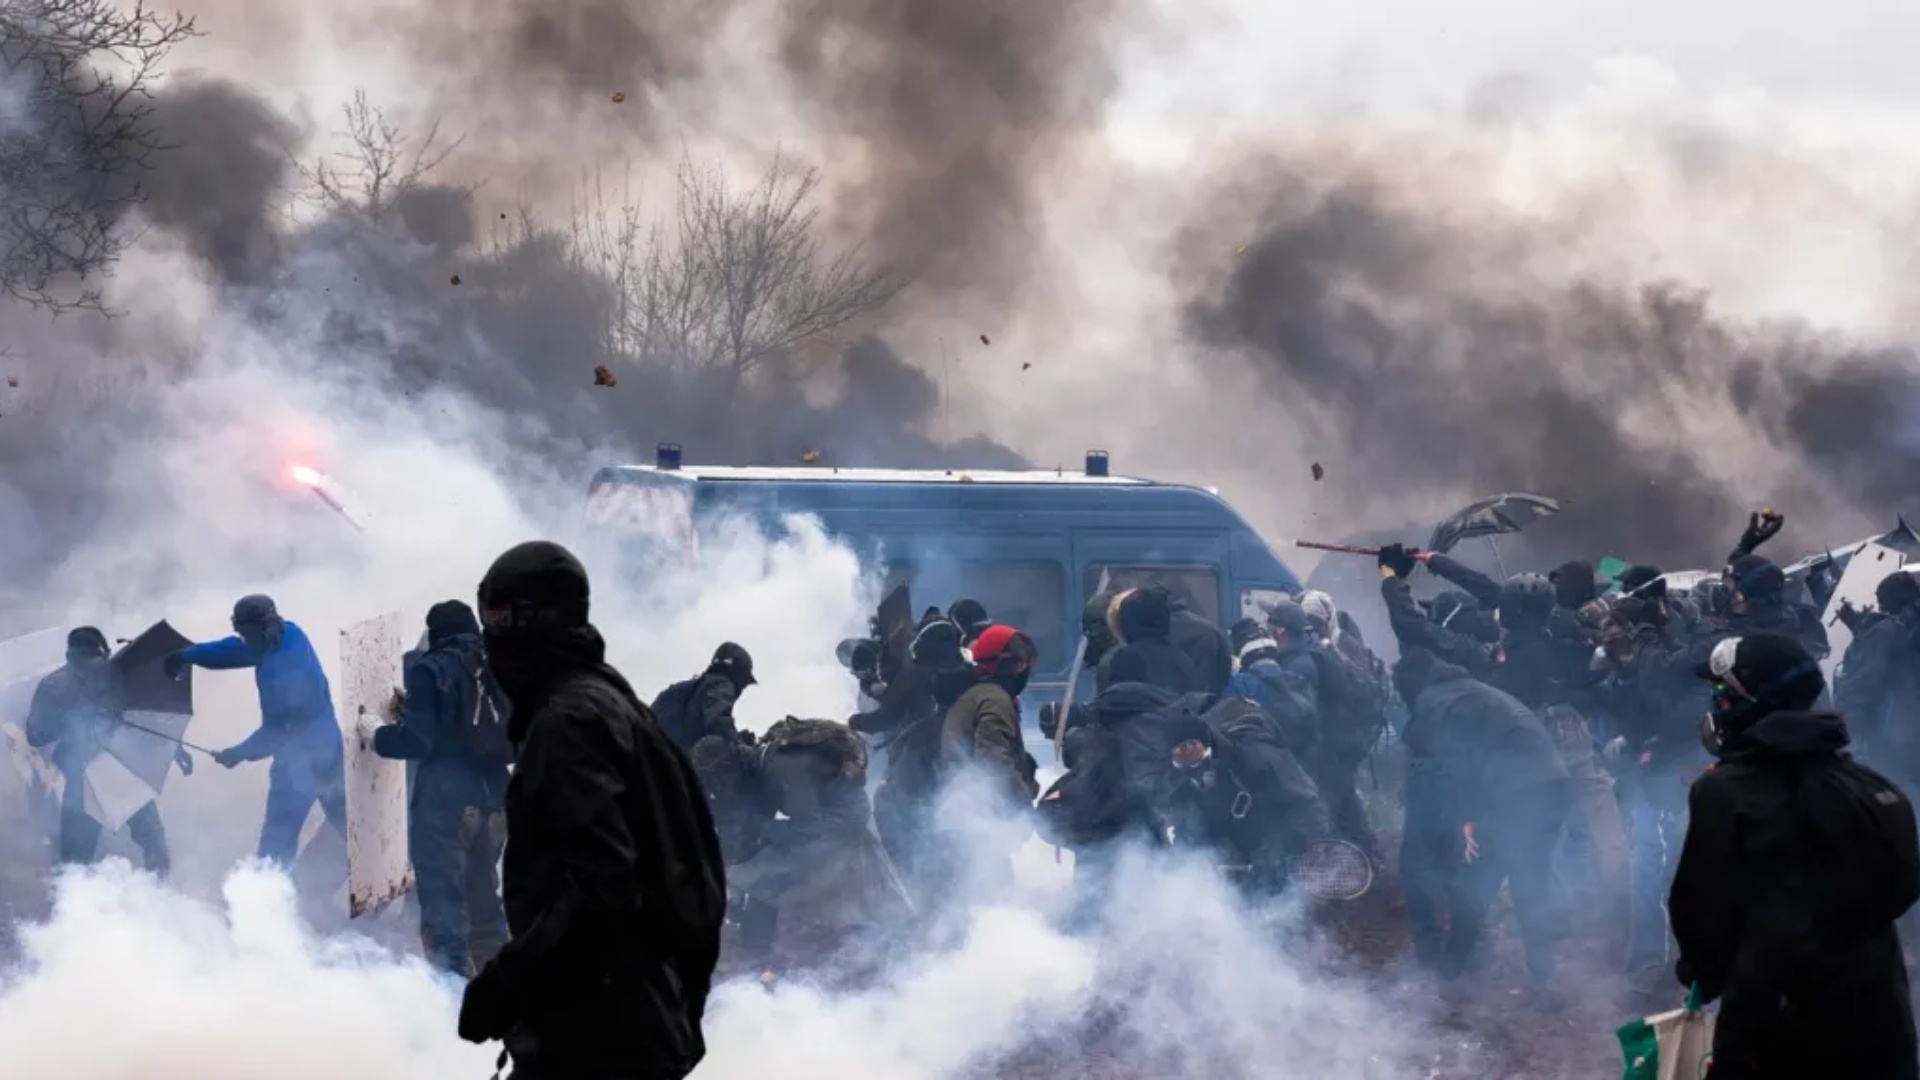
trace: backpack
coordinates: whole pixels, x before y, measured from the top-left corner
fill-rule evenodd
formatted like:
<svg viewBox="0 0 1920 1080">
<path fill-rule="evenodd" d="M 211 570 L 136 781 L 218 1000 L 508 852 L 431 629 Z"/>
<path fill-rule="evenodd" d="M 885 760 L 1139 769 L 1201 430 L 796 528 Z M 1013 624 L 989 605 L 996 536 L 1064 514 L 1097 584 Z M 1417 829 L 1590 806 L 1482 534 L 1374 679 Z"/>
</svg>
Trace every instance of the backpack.
<svg viewBox="0 0 1920 1080">
<path fill-rule="evenodd" d="M 1819 853 L 1824 912 L 1844 936 L 1866 935 L 1891 924 L 1920 899 L 1920 841 L 1911 802 L 1894 783 L 1872 769 L 1846 756 L 1800 774 L 1795 800 L 1811 851 Z"/>
<path fill-rule="evenodd" d="M 1380 686 L 1371 678 L 1329 647 L 1310 649 L 1319 677 L 1318 698 L 1323 742 L 1355 751 L 1363 755 L 1370 751 L 1386 724 L 1386 702 Z"/>
<path fill-rule="evenodd" d="M 464 671 L 470 680 L 463 703 L 468 710 L 460 729 L 460 742 L 467 754 L 476 761 L 488 764 L 511 764 L 516 756 L 507 732 L 511 709 L 484 662 L 462 658 Z"/>
<path fill-rule="evenodd" d="M 695 692 L 702 681 L 704 676 L 672 684 L 651 702 L 651 710 L 656 721 L 672 741 L 684 749 L 690 749 L 704 733 L 688 722 L 687 715 Z"/>
</svg>

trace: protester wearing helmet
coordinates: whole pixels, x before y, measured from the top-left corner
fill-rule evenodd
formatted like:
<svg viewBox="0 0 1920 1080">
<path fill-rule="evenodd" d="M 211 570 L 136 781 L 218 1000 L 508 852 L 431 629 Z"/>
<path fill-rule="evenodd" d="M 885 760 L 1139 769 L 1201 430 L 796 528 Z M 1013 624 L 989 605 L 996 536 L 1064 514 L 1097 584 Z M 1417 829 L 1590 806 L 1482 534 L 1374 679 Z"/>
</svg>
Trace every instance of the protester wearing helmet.
<svg viewBox="0 0 1920 1080">
<path fill-rule="evenodd" d="M 1688 828 L 1668 907 L 1679 950 L 1678 979 L 1697 988 L 1701 1002 L 1721 1001 L 1713 1042 L 1713 1076 L 1747 1080 L 1815 1077 L 1912 1078 L 1920 1074 L 1906 969 L 1895 921 L 1920 895 L 1920 854 L 1910 802 L 1889 780 L 1850 758 L 1848 731 L 1840 714 L 1815 710 L 1825 684 L 1816 658 L 1803 644 L 1786 635 L 1758 633 L 1720 641 L 1697 672 L 1713 689 L 1701 739 L 1719 762 L 1691 785 Z"/>
</svg>

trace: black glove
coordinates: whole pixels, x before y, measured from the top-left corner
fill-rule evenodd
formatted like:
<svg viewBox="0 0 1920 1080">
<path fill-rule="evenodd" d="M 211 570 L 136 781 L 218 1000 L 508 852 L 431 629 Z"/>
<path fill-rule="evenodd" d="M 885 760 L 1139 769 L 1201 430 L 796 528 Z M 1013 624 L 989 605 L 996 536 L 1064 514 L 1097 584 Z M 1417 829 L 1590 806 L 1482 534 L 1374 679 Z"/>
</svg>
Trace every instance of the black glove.
<svg viewBox="0 0 1920 1080">
<path fill-rule="evenodd" d="M 753 747 L 758 743 L 758 738 L 754 732 L 745 729 L 737 731 L 738 742 L 745 747 Z"/>
<path fill-rule="evenodd" d="M 214 762 L 227 769 L 232 769 L 242 762 L 237 747 L 215 752 L 211 755 Z"/>
<path fill-rule="evenodd" d="M 1737 550 L 1740 555 L 1750 554 L 1763 544 L 1778 534 L 1784 526 L 1784 516 L 1769 508 L 1753 512 L 1750 516 L 1748 527 L 1742 536 Z"/>
<path fill-rule="evenodd" d="M 1038 725 L 1040 733 L 1049 740 L 1055 740 L 1060 719 L 1060 709 L 1057 703 L 1049 702 L 1042 705 L 1038 715 Z"/>
<path fill-rule="evenodd" d="M 190 665 L 183 651 L 177 651 L 167 655 L 162 662 L 163 673 L 169 679 L 178 679 Z"/>
<path fill-rule="evenodd" d="M 183 746 L 177 750 L 174 758 L 174 762 L 184 776 L 192 776 L 194 765 L 191 755 Z"/>
<path fill-rule="evenodd" d="M 1401 544 L 1389 544 L 1380 549 L 1378 560 L 1380 566 L 1391 571 L 1397 577 L 1405 578 L 1410 576 L 1419 563 L 1416 554 Z"/>
<path fill-rule="evenodd" d="M 501 1039 L 514 1028 L 518 1007 L 512 985 L 497 960 L 488 963 L 466 987 L 458 1019 L 458 1034 L 463 1040 L 478 1044 Z"/>
</svg>

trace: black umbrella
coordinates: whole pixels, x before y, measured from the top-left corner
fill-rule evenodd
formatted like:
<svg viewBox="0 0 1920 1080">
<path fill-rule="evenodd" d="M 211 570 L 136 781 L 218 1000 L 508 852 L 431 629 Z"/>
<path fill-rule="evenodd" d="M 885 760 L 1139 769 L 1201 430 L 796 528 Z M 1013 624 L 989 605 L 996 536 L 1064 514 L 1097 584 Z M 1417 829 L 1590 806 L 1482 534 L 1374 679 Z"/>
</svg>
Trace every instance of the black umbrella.
<svg viewBox="0 0 1920 1080">
<path fill-rule="evenodd" d="M 1558 501 L 1540 496 L 1522 493 L 1507 493 L 1478 500 L 1451 515 L 1436 526 L 1427 547 L 1430 552 L 1447 553 L 1462 540 L 1481 536 L 1490 537 L 1522 531 L 1526 522 L 1558 512 L 1560 508 Z"/>
<path fill-rule="evenodd" d="M 191 678 L 169 678 L 164 670 L 164 658 L 192 643 L 162 620 L 125 645 L 109 659 L 119 688 L 123 710 L 121 722 L 109 733 L 101 750 L 86 767 L 86 813 L 109 830 L 117 829 L 135 812 L 159 796 L 182 747 L 197 749 L 183 740 L 192 712 Z"/>
</svg>

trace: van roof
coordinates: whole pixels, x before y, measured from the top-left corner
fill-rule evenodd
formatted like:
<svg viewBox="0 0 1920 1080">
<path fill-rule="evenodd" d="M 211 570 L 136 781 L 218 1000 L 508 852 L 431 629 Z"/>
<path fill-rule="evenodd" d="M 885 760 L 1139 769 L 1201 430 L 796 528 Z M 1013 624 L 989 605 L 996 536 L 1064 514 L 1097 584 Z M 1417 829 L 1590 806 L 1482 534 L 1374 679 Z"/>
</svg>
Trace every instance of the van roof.
<svg viewBox="0 0 1920 1080">
<path fill-rule="evenodd" d="M 914 470 L 820 466 L 778 467 L 689 465 L 670 470 L 648 465 L 629 465 L 604 468 L 596 480 L 638 479 L 640 474 L 692 482 L 713 481 L 781 482 L 786 481 L 869 483 L 969 483 L 989 485 L 1148 486 L 1155 486 L 1153 481 L 1125 476 L 1089 476 L 1084 473 L 1059 470 Z"/>
</svg>

